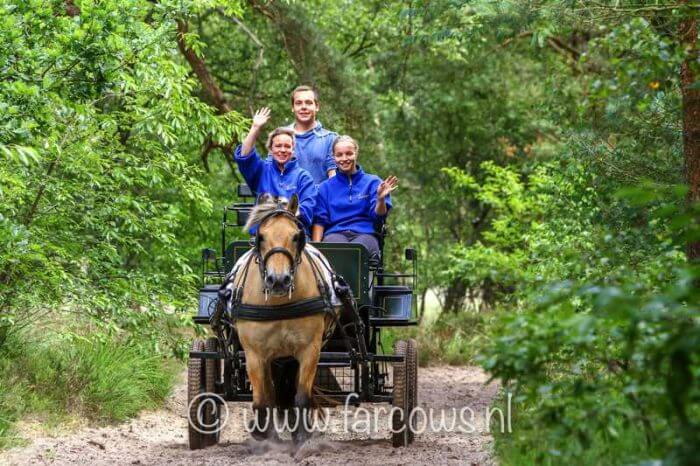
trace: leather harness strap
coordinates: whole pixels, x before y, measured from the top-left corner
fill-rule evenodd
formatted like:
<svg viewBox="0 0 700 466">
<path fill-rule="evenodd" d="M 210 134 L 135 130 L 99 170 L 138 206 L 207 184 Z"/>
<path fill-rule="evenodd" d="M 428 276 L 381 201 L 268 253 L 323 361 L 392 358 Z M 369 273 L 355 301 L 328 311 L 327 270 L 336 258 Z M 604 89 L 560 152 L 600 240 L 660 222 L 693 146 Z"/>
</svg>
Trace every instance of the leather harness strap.
<svg viewBox="0 0 700 466">
<path fill-rule="evenodd" d="M 308 250 L 304 249 L 303 253 L 308 260 L 316 281 L 320 296 L 282 305 L 254 305 L 242 303 L 243 291 L 251 262 L 259 260 L 259 256 L 252 254 L 243 266 L 243 276 L 238 286 L 233 288 L 231 302 L 231 318 L 230 325 L 234 325 L 236 320 L 267 321 L 295 319 L 325 312 L 331 316 L 331 324 L 326 328 L 323 338 L 324 342 L 330 338 L 336 327 L 339 328 L 351 359 L 356 360 L 358 355 L 350 340 L 335 311 L 331 301 L 331 286 L 335 289 L 343 307 L 351 311 L 358 341 L 360 357 L 366 359 L 367 351 L 362 335 L 364 335 L 364 325 L 358 312 L 355 300 L 349 287 L 342 276 L 338 275 L 322 260 L 313 256 Z M 223 303 L 220 302 L 216 317 L 210 318 L 212 327 L 217 328 L 219 320 L 223 315 Z M 235 283 L 238 270 L 234 268 L 226 278 L 224 284 L 230 282 Z M 321 266 L 327 269 L 331 277 L 331 284 L 326 284 L 321 270 Z"/>
<path fill-rule="evenodd" d="M 258 321 L 284 320 L 305 317 L 326 312 L 327 307 L 325 299 L 320 297 L 310 298 L 292 303 L 279 305 L 261 305 L 239 304 L 236 314 L 238 319 Z"/>
</svg>

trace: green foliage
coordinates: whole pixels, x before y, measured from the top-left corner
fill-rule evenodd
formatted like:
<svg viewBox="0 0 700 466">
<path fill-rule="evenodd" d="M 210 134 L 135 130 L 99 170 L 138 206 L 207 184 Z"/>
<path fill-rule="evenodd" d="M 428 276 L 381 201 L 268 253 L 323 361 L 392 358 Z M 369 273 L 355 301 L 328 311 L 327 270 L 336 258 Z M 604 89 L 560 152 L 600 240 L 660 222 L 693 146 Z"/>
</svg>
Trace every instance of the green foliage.
<svg viewBox="0 0 700 466">
<path fill-rule="evenodd" d="M 560 117 L 555 141 L 539 140 L 530 151 L 542 154 L 541 144 L 547 144 L 547 158 L 502 166 L 482 162 L 476 170 L 457 166 L 444 169 L 456 196 L 488 212 L 487 224 L 476 241 L 452 245 L 447 277 L 461 279 L 495 314 L 488 327 L 489 336 L 478 358 L 485 368 L 515 391 L 519 413 L 514 435 L 499 438 L 498 451 L 507 464 L 622 464 L 663 458 L 670 463 L 689 464 L 699 455 L 695 447 L 700 436 L 697 375 L 700 370 L 697 321 L 698 269 L 685 263 L 684 245 L 698 237 L 698 207 L 685 205 L 682 183 L 682 150 L 678 67 L 686 52 L 675 35 L 683 8 L 638 9 L 624 2 L 587 7 L 581 3 L 537 2 L 540 8 L 519 8 L 510 2 L 501 2 L 502 9 L 474 13 L 523 54 L 532 53 L 532 48 L 549 49 L 571 68 L 557 68 L 553 91 L 538 102 L 549 117 Z M 518 38 L 531 37 L 529 44 Z"/>
<path fill-rule="evenodd" d="M 79 16 L 72 18 L 59 13 L 64 6 L 62 1 L 43 6 L 12 2 L 0 5 L 3 26 L 0 38 L 0 61 L 6 65 L 0 70 L 0 151 L 5 161 L 0 166 L 0 281 L 4 290 L 0 295 L 0 334 L 27 326 L 66 305 L 76 320 L 90 319 L 103 337 L 125 333 L 137 344 L 171 354 L 182 355 L 184 346 L 174 329 L 183 326 L 182 312 L 194 303 L 192 290 L 197 276 L 192 267 L 196 249 L 204 238 L 185 233 L 196 220 L 211 215 L 213 204 L 195 154 L 206 137 L 223 145 L 242 127 L 243 121 L 235 111 L 220 117 L 194 93 L 197 85 L 177 56 L 174 18 L 194 5 L 178 3 L 178 8 L 141 1 L 132 5 L 113 0 L 96 6 L 82 1 Z"/>
<path fill-rule="evenodd" d="M 683 246 L 698 236 L 698 211 L 683 202 L 682 128 L 679 65 L 689 52 L 678 41 L 679 22 L 697 11 L 697 5 L 606 0 L 598 2 L 486 0 L 438 2 L 276 2 L 224 0 L 190 1 L 76 1 L 80 15 L 68 16 L 65 1 L 0 3 L 0 350 L 12 357 L 0 362 L 0 439 L 23 413 L 69 405 L 68 388 L 80 384 L 79 404 L 93 419 L 121 419 L 163 397 L 168 380 L 157 366 L 158 355 L 184 356 L 189 312 L 195 305 L 197 251 L 218 241 L 218 211 L 230 200 L 238 174 L 219 150 L 203 151 L 206 140 L 221 148 L 240 136 L 247 122 L 243 115 L 262 105 L 272 106 L 274 125 L 290 123 L 288 94 L 298 82 L 320 85 L 323 125 L 360 140 L 360 162 L 369 172 L 400 177 L 386 253 L 387 263 L 399 267 L 402 247 L 417 246 L 421 258 L 419 292 L 436 291 L 446 311 L 430 329 L 385 331 L 385 349 L 398 336 L 418 337 L 423 363 L 431 359 L 457 364 L 475 359 L 517 392 L 517 436 L 499 438 L 496 446 L 505 464 L 626 463 L 662 458 L 681 463 L 697 456 L 699 381 L 697 269 L 684 262 Z M 202 86 L 177 49 L 176 19 L 186 19 L 191 29 L 181 38 L 205 63 L 235 111 L 222 115 L 203 100 Z M 17 335 L 49 327 L 51 339 L 21 343 Z M 471 311 L 460 312 L 466 299 Z"/>
<path fill-rule="evenodd" d="M 211 164 L 221 175 L 207 181 L 200 159 L 204 139 L 224 145 L 241 132 L 246 120 L 237 112 L 220 115 L 198 95 L 199 83 L 178 51 L 175 19 L 198 14 L 209 8 L 221 8 L 228 14 L 241 14 L 237 1 L 181 2 L 75 1 L 79 15 L 68 16 L 65 1 L 48 2 L 0 2 L 0 349 L 13 357 L 4 360 L 0 406 L 0 430 L 3 437 L 14 419 L 28 411 L 65 411 L 73 401 L 92 418 L 121 420 L 162 400 L 172 383 L 170 372 L 162 370 L 162 356 L 185 357 L 192 309 L 196 306 L 198 249 L 214 241 L 217 221 L 207 225 L 213 213 L 232 198 L 230 169 L 217 162 Z M 48 328 L 52 339 L 23 344 L 18 336 Z M 197 49 L 195 34 L 185 40 Z"/>
<path fill-rule="evenodd" d="M 523 402 L 515 403 L 511 399 L 511 419 L 513 427 L 513 432 L 502 432 L 497 428 L 492 429 L 495 439 L 495 449 L 498 453 L 500 464 L 511 466 L 558 465 L 565 461 L 569 464 L 586 466 L 600 464 L 613 465 L 640 464 L 649 458 L 657 458 L 661 456 L 660 452 L 649 447 L 646 440 L 643 427 L 639 424 L 625 422 L 613 417 L 603 431 L 588 429 L 593 433 L 587 440 L 583 449 L 579 443 L 566 443 L 566 435 L 554 436 L 542 435 L 542 425 L 534 409 L 523 409 Z M 507 406 L 506 399 L 498 401 L 497 406 L 506 412 Z M 576 457 L 571 457 L 566 453 L 573 449 L 576 453 Z M 586 426 L 587 420 L 581 419 L 580 423 Z"/>
</svg>

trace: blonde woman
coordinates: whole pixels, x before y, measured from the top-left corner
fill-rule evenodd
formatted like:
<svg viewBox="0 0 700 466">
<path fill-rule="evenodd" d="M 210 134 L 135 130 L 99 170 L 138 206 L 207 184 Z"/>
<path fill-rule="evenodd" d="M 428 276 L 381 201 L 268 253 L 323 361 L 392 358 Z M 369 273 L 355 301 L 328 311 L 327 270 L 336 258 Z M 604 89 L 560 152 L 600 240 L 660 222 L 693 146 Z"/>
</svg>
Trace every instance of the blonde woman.
<svg viewBox="0 0 700 466">
<path fill-rule="evenodd" d="M 393 175 L 382 181 L 378 176 L 365 173 L 357 162 L 359 148 L 357 142 L 349 136 L 344 135 L 337 138 L 332 147 L 337 170 L 336 176 L 329 179 L 320 185 L 315 207 L 312 235 L 313 241 L 359 243 L 364 245 L 371 255 L 379 255 L 379 246 L 374 227 L 376 221 L 385 219 L 392 207 L 390 194 L 398 187 L 398 179 Z"/>
</svg>

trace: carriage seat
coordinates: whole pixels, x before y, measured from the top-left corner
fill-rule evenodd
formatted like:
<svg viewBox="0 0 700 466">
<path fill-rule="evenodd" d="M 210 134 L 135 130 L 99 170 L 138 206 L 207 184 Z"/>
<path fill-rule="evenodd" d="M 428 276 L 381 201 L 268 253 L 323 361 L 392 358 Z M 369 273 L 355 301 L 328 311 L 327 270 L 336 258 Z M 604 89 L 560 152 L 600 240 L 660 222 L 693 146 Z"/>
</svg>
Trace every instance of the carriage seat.
<svg viewBox="0 0 700 466">
<path fill-rule="evenodd" d="M 238 198 L 243 200 L 244 202 L 235 203 L 225 209 L 236 212 L 236 221 L 234 226 L 244 226 L 254 206 L 255 194 L 246 183 L 240 183 L 237 188 L 237 192 Z"/>
</svg>

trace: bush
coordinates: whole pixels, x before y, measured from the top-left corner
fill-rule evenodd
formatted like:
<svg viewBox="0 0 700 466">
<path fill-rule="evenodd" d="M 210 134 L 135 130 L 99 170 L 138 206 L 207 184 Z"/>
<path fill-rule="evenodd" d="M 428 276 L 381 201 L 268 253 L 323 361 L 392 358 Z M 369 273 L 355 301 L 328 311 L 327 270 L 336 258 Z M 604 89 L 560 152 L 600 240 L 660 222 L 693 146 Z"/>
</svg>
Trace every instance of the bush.
<svg viewBox="0 0 700 466">
<path fill-rule="evenodd" d="M 542 465 L 551 466 L 566 464 L 586 466 L 591 465 L 603 465 L 633 464 L 646 458 L 659 457 L 659 453 L 650 449 L 647 444 L 643 427 L 634 423 L 626 423 L 618 419 L 613 419 L 606 430 L 598 431 L 584 420 L 580 423 L 584 430 L 595 433 L 585 442 L 585 447 L 570 438 L 564 437 L 559 429 L 550 423 L 544 426 L 540 424 L 536 406 L 522 401 L 516 402 L 511 401 L 511 410 L 512 432 L 502 432 L 497 426 L 490 431 L 494 433 L 495 447 L 500 463 L 504 466 L 519 466 Z M 504 398 L 495 403 L 506 413 L 506 403 Z M 576 454 L 570 456 L 572 450 Z"/>
</svg>

